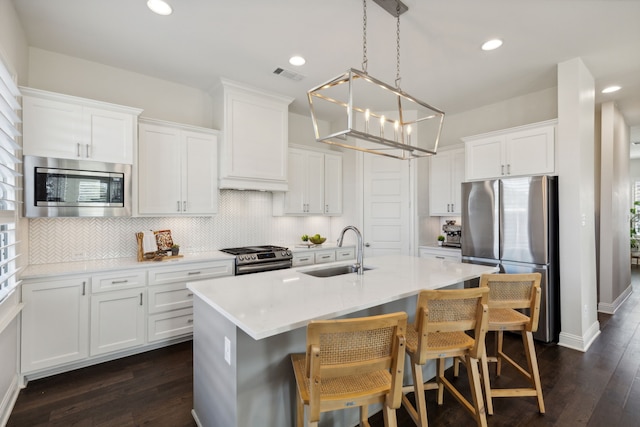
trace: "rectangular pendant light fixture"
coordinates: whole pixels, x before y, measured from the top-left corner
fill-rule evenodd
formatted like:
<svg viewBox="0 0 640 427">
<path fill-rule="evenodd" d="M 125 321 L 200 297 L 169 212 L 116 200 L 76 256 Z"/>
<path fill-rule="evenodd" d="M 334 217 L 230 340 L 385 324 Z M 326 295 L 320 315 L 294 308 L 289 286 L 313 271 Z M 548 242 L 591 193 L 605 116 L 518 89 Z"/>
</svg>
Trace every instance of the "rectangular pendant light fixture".
<svg viewBox="0 0 640 427">
<path fill-rule="evenodd" d="M 400 89 L 389 85 L 360 70 L 351 68 L 344 73 L 308 91 L 308 98 L 316 140 L 322 142 L 360 151 L 404 160 L 428 156 L 436 154 L 445 113 L 434 107 L 411 96 Z M 322 135 L 318 120 L 327 116 L 331 123 L 332 131 Z"/>
</svg>

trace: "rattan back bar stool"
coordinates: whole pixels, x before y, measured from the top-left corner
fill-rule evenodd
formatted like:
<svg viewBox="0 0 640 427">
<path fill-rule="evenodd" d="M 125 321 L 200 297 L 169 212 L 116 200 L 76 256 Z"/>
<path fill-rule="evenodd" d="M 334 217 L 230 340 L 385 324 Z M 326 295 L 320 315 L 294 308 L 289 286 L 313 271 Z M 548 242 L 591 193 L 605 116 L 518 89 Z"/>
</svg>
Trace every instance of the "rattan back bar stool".
<svg viewBox="0 0 640 427">
<path fill-rule="evenodd" d="M 403 312 L 389 314 L 358 318 L 309 322 L 307 329 L 306 354 L 292 354 L 291 358 L 296 381 L 297 396 L 296 413 L 296 426 L 300 427 L 304 425 L 304 408 L 308 407 L 308 426 L 317 426 L 322 412 L 333 411 L 347 408 L 360 407 L 360 427 L 368 426 L 368 405 L 375 403 L 383 403 L 384 426 L 397 427 L 396 409 L 400 407 L 401 402 L 405 357 L 405 334 L 407 322 L 407 314 Z"/>
<path fill-rule="evenodd" d="M 445 388 L 471 413 L 479 427 L 487 424 L 479 371 L 479 359 L 484 352 L 484 341 L 488 320 L 488 288 L 473 288 L 456 290 L 424 290 L 419 294 L 414 324 L 407 327 L 407 353 L 410 358 L 414 385 L 403 387 L 403 393 L 414 391 L 415 405 L 403 394 L 402 403 L 416 424 L 422 427 L 428 426 L 425 390 L 438 389 L 438 405 L 443 404 L 443 392 Z M 463 357 L 466 363 L 473 403 L 469 402 L 453 385 L 445 376 L 445 359 L 451 357 Z M 436 381 L 424 383 L 422 368 L 428 360 L 436 360 L 437 368 Z M 473 330 L 473 336 L 466 333 Z"/>
<path fill-rule="evenodd" d="M 487 357 L 486 350 L 482 360 L 483 379 L 488 413 L 493 415 L 493 397 L 519 397 L 532 396 L 537 398 L 539 412 L 544 413 L 545 409 L 533 336 L 538 327 L 541 293 L 540 283 L 541 277 L 540 273 L 531 273 L 527 274 L 485 274 L 480 277 L 480 288 L 489 288 L 489 331 L 495 331 L 497 335 L 495 355 Z M 530 382 L 530 388 L 493 388 L 490 383 L 488 362 L 496 362 L 496 375 L 500 377 L 503 360 L 513 367 Z M 503 351 L 503 331 L 521 332 L 528 370 L 524 368 Z M 519 309 L 528 309 L 528 315 L 523 314 Z"/>
</svg>

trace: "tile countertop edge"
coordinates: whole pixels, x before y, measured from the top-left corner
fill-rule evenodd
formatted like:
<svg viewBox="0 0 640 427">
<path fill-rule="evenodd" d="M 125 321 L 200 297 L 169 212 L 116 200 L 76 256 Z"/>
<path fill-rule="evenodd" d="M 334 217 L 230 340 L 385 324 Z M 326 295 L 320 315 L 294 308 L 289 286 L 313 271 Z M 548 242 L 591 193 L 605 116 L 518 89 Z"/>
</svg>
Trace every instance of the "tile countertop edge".
<svg viewBox="0 0 640 427">
<path fill-rule="evenodd" d="M 256 341 L 306 326 L 310 320 L 330 319 L 416 295 L 422 289 L 443 287 L 477 277 L 482 273 L 497 272 L 495 267 L 436 260 L 407 256 L 381 256 L 365 260 L 365 266 L 374 266 L 360 277 L 353 274 L 322 278 L 307 275 L 302 272 L 332 266 L 349 264 L 349 262 L 340 262 L 268 272 L 257 275 L 249 275 L 221 278 L 188 283 L 187 288 Z M 389 288 L 389 281 L 395 284 Z"/>
<path fill-rule="evenodd" d="M 211 261 L 234 260 L 235 256 L 218 251 L 209 252 L 186 254 L 183 257 L 165 261 L 148 261 L 138 262 L 135 257 L 119 258 L 99 260 L 92 260 L 47 264 L 32 264 L 27 266 L 22 272 L 21 279 L 32 279 L 47 278 L 53 276 L 83 274 L 90 274 L 123 270 L 132 270 L 143 268 L 166 266 Z"/>
</svg>

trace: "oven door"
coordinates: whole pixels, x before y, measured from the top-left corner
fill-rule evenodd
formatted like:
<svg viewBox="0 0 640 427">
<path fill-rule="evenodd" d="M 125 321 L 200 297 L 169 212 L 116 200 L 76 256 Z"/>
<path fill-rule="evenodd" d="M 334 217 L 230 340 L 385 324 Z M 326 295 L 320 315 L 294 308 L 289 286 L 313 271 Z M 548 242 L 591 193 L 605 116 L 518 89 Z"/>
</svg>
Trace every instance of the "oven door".
<svg viewBox="0 0 640 427">
<path fill-rule="evenodd" d="M 253 273 L 269 271 L 283 269 L 287 269 L 292 267 L 292 259 L 287 259 L 289 260 L 284 260 L 265 263 L 260 263 L 241 265 L 236 265 L 236 275 L 248 274 Z"/>
</svg>

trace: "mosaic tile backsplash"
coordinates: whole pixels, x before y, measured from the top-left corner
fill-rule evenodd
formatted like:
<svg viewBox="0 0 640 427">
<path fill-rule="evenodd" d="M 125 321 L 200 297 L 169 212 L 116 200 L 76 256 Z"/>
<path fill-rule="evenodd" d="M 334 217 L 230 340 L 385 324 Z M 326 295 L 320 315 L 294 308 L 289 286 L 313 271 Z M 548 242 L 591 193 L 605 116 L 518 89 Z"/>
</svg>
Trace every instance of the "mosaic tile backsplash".
<svg viewBox="0 0 640 427">
<path fill-rule="evenodd" d="M 93 259 L 105 259 L 136 256 L 137 247 L 135 232 L 170 229 L 175 243 L 179 244 L 184 253 L 204 252 L 231 247 L 266 244 L 279 245 L 291 245 L 299 242 L 301 234 L 316 233 L 329 236 L 331 223 L 329 217 L 272 217 L 272 192 L 220 190 L 219 213 L 212 217 L 95 218 L 35 218 L 29 220 L 29 264 L 41 264 Z"/>
</svg>

